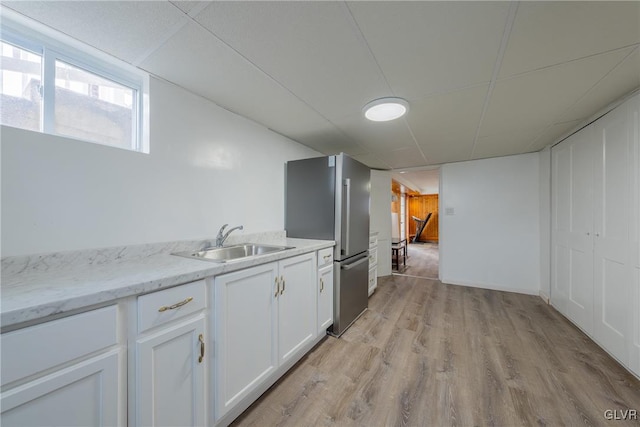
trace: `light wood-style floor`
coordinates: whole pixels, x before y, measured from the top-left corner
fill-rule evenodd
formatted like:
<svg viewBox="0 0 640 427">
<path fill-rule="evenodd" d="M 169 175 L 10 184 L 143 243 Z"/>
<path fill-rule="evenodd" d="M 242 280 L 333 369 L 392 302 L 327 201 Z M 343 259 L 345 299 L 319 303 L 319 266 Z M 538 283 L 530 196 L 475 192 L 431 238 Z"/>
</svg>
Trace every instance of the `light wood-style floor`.
<svg viewBox="0 0 640 427">
<path fill-rule="evenodd" d="M 530 426 L 590 425 L 639 426 L 640 421 L 606 421 L 603 411 L 635 409 L 640 413 L 640 382 L 617 363 L 580 331 L 538 297 L 449 285 L 433 280 L 394 275 L 379 279 L 379 288 L 369 301 L 369 310 L 339 339 L 328 337 L 236 420 L 236 426 Z"/>
<path fill-rule="evenodd" d="M 393 273 L 428 278 L 437 279 L 439 275 L 439 260 L 438 243 L 409 243 L 407 247 L 407 257 L 404 264 L 400 256 L 400 261 L 397 269 L 393 268 Z"/>
</svg>

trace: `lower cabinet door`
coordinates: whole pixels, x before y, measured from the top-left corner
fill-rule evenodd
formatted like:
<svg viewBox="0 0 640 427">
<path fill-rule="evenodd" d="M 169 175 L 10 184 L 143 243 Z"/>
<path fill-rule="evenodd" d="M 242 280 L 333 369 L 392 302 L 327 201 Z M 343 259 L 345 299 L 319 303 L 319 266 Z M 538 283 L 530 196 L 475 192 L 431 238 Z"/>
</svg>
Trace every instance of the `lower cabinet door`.
<svg viewBox="0 0 640 427">
<path fill-rule="evenodd" d="M 0 425 L 5 426 L 114 426 L 120 424 L 121 417 L 118 412 L 119 400 L 125 398 L 119 396 L 119 364 L 120 350 L 114 350 L 108 353 L 92 358 L 2 393 L 1 398 L 2 413 L 0 417 Z"/>
<path fill-rule="evenodd" d="M 368 273 L 368 295 L 371 296 L 374 292 L 377 287 L 377 267 L 375 264 L 372 268 L 371 266 Z"/>
<path fill-rule="evenodd" d="M 203 313 L 197 318 L 171 326 L 137 340 L 136 344 L 137 356 L 136 370 L 137 374 L 136 398 L 137 404 L 137 424 L 141 426 L 201 426 L 206 424 L 205 389 L 205 367 L 207 358 L 205 354 L 205 318 Z"/>
<path fill-rule="evenodd" d="M 304 346 L 312 341 L 317 335 L 317 307 L 315 291 L 316 275 L 316 264 L 315 253 L 310 253 L 282 260 L 278 263 L 281 282 L 281 291 L 278 298 L 278 325 L 279 359 L 281 364 L 299 353 Z"/>
<path fill-rule="evenodd" d="M 277 276 L 277 263 L 271 263 L 217 276 L 214 281 L 215 293 L 214 313 L 215 337 L 215 373 L 215 419 L 219 420 L 247 396 L 253 392 L 278 367 L 277 350 L 277 297 L 279 293 L 279 282 Z"/>
<path fill-rule="evenodd" d="M 322 335 L 326 334 L 326 330 L 333 324 L 333 295 L 334 291 L 333 280 L 333 265 L 329 265 L 318 270 L 318 318 L 317 322 L 318 328 L 318 335 Z"/>
</svg>

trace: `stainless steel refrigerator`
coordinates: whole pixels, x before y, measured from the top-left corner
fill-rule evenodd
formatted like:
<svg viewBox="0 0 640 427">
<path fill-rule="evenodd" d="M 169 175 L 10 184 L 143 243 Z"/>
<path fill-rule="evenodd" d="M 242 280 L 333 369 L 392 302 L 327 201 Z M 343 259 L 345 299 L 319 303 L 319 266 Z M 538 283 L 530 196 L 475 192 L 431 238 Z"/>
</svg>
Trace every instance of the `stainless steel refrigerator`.
<svg viewBox="0 0 640 427">
<path fill-rule="evenodd" d="M 370 168 L 342 153 L 338 155 L 286 162 L 285 193 L 285 228 L 289 237 L 330 240 L 335 240 L 334 257 L 334 323 L 329 331 L 332 335 L 339 336 L 366 310 L 368 302 L 368 258 L 369 236 Z"/>
</svg>

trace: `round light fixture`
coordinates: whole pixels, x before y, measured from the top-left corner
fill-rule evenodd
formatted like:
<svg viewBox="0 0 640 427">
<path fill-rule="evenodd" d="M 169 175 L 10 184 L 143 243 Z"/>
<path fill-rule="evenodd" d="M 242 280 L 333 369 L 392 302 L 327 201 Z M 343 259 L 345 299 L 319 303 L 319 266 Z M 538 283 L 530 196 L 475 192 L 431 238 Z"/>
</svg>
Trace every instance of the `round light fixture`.
<svg viewBox="0 0 640 427">
<path fill-rule="evenodd" d="M 387 97 L 385 98 L 381 98 L 370 102 L 364 106 L 363 111 L 366 118 L 372 121 L 388 121 L 396 119 L 404 115 L 409 110 L 409 105 L 407 101 L 401 98 L 391 97 Z"/>
</svg>

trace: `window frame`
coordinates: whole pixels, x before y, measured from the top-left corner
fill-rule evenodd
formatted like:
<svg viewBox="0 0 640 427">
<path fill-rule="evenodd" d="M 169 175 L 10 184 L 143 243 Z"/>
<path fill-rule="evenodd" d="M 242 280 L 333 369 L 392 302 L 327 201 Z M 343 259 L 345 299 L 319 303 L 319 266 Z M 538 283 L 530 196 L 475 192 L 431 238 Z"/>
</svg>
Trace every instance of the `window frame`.
<svg viewBox="0 0 640 427">
<path fill-rule="evenodd" d="M 25 50 L 41 56 L 42 70 L 40 91 L 42 99 L 41 133 L 79 140 L 92 143 L 144 153 L 149 153 L 149 109 L 148 105 L 149 89 L 149 74 L 125 62 L 110 56 L 94 48 L 36 22 L 8 10 L 4 7 L 0 7 L 2 23 L 0 27 L 0 40 Z M 123 86 L 133 91 L 132 108 L 132 138 L 126 147 L 103 143 L 99 141 L 82 139 L 75 136 L 62 134 L 55 131 L 55 95 L 56 61 L 59 61 Z"/>
</svg>

